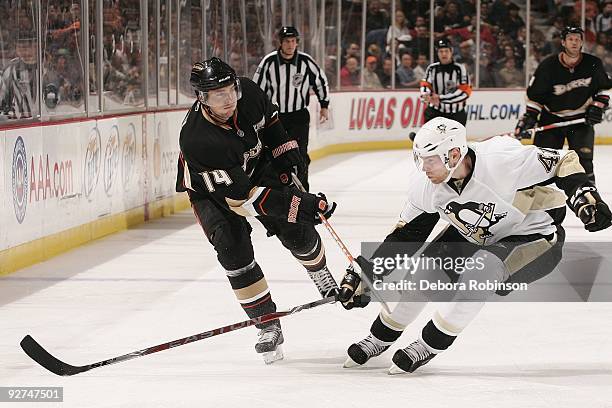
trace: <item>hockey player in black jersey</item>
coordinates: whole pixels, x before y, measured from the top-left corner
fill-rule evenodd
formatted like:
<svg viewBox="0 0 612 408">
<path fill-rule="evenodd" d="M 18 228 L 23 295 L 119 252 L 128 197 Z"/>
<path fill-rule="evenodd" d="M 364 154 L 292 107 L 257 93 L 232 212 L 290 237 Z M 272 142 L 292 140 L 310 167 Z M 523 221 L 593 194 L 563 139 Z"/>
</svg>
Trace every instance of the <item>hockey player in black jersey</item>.
<svg viewBox="0 0 612 408">
<path fill-rule="evenodd" d="M 299 191 L 291 185 L 291 172 L 296 173 L 299 179 L 304 177 L 304 166 L 296 142 L 288 137 L 278 118 L 278 111 L 257 85 L 248 78 L 238 77 L 233 69 L 217 57 L 193 65 L 190 82 L 198 97 L 183 122 L 180 134 L 180 151 L 176 190 L 188 193 L 196 217 L 217 254 L 217 259 L 224 269 L 239 302 L 250 318 L 276 311 L 264 274 L 255 259 L 250 235 L 252 228 L 245 217 L 255 217 L 265 226 L 269 236 L 276 235 L 282 244 L 303 265 L 322 296 L 326 297 L 337 293 L 337 285 L 326 265 L 325 251 L 320 237 L 314 227 L 319 221 L 318 212 L 330 217 L 337 206 L 321 193 L 316 195 Z M 256 325 L 260 330 L 255 350 L 263 355 L 267 363 L 282 358 L 282 352 L 278 346 L 284 342 L 279 320 Z"/>
<path fill-rule="evenodd" d="M 540 132 L 535 135 L 534 142 L 535 146 L 562 149 L 566 137 L 570 149 L 575 150 L 590 180 L 594 184 L 595 180 L 593 168 L 594 126 L 602 121 L 604 111 L 608 106 L 610 97 L 602 92 L 612 87 L 612 80 L 606 72 L 600 59 L 595 56 L 581 52 L 585 33 L 578 27 L 566 27 L 561 34 L 563 50 L 557 55 L 550 56 L 541 62 L 530 81 L 527 91 L 526 112 L 519 121 L 514 132 L 518 138 L 529 137 L 527 130 L 539 125 L 543 125 L 585 118 L 585 123 Z"/>
</svg>

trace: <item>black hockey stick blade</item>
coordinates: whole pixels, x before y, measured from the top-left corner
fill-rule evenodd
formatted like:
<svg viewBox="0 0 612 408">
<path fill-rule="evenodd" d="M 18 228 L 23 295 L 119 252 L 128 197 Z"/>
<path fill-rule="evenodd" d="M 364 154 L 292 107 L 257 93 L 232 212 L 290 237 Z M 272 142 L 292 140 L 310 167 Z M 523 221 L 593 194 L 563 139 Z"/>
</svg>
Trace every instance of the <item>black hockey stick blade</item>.
<svg viewBox="0 0 612 408">
<path fill-rule="evenodd" d="M 27 334 L 20 343 L 20 345 L 26 354 L 41 366 L 55 374 L 61 376 L 71 376 L 88 370 L 87 366 L 83 366 L 77 367 L 63 362 L 58 359 L 45 350 L 34 338 Z"/>
<path fill-rule="evenodd" d="M 205 339 L 258 324 L 267 322 L 325 304 L 332 303 L 337 300 L 335 296 L 331 296 L 294 307 L 285 311 L 274 312 L 240 322 L 232 324 L 160 344 L 94 363 L 82 366 L 74 366 L 63 362 L 52 355 L 46 350 L 33 338 L 29 335 L 25 336 L 20 343 L 20 345 L 26 354 L 42 367 L 59 376 L 70 376 L 104 366 L 118 363 L 169 349 Z"/>
</svg>

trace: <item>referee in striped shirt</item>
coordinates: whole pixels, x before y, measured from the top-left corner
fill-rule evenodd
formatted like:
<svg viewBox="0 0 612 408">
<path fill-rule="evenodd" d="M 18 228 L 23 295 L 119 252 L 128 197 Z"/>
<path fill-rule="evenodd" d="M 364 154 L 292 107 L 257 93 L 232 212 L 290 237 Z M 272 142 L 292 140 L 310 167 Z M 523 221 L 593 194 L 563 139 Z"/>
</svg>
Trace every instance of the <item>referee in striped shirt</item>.
<svg viewBox="0 0 612 408">
<path fill-rule="evenodd" d="M 449 42 L 444 39 L 436 41 L 436 49 L 439 62 L 430 64 L 426 70 L 425 77 L 421 82 L 421 96 L 422 100 L 429 104 L 424 113 L 426 122 L 434 118 L 439 116 L 458 121 L 465 126 L 467 121 L 466 102 L 472 91 L 468 74 L 464 65 L 453 61 L 452 49 Z"/>
<path fill-rule="evenodd" d="M 310 160 L 307 152 L 308 144 L 310 115 L 307 108 L 309 103 L 310 89 L 313 89 L 320 104 L 320 121 L 323 122 L 328 119 L 329 91 L 328 82 L 324 72 L 308 54 L 298 51 L 299 33 L 295 27 L 285 26 L 279 30 L 280 46 L 278 50 L 266 55 L 260 63 L 257 69 L 253 79 L 264 91 L 272 101 L 279 106 L 279 118 L 288 135 L 298 142 L 300 152 L 306 165 L 306 179 L 301 181 L 308 191 L 308 167 Z"/>
</svg>

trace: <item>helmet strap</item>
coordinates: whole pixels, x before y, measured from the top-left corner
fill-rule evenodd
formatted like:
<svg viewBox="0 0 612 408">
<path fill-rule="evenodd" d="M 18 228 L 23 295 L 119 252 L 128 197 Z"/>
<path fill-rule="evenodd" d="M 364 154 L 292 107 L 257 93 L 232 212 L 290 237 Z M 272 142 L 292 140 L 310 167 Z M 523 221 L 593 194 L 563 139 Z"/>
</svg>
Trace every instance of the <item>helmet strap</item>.
<svg viewBox="0 0 612 408">
<path fill-rule="evenodd" d="M 222 117 L 214 113 L 212 109 L 207 105 L 204 102 L 203 104 L 200 100 L 200 104 L 203 110 L 207 117 L 213 124 L 224 127 L 230 127 L 228 123 L 229 119 L 225 119 Z"/>
<path fill-rule="evenodd" d="M 452 177 L 453 172 L 457 169 L 462 162 L 466 155 L 464 154 L 461 155 L 457 163 L 452 167 L 451 168 L 449 164 L 450 162 L 450 157 L 448 151 L 446 154 L 440 155 L 440 157 L 445 166 L 445 168 L 449 171 L 447 176 L 444 181 L 445 183 L 449 181 Z"/>
</svg>

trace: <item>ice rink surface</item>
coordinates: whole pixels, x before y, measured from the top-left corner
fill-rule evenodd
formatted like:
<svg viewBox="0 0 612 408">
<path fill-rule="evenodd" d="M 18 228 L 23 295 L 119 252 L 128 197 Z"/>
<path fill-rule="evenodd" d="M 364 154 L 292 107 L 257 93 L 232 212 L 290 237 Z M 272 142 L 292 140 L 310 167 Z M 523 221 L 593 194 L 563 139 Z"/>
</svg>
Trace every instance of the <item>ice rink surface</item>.
<svg viewBox="0 0 612 408">
<path fill-rule="evenodd" d="M 247 328 L 119 364 L 103 367 L 72 377 L 57 377 L 31 361 L 18 346 L 22 337 L 29 333 L 58 358 L 75 365 L 87 364 L 246 319 L 192 212 L 186 212 L 104 238 L 47 261 L 0 279 L 0 386 L 63 386 L 64 403 L 0 404 L 9 406 L 114 407 L 400 407 L 612 407 L 612 303 L 489 303 L 449 350 L 413 374 L 393 377 L 386 375 L 394 350 L 411 342 L 430 317 L 434 305 L 429 305 L 391 350 L 359 369 L 342 369 L 348 345 L 366 336 L 379 308 L 375 303 L 362 310 L 345 311 L 340 305 L 326 305 L 283 319 L 285 359 L 268 367 L 254 351 L 256 328 Z M 312 191 L 322 191 L 340 204 L 331 222 L 351 250 L 357 255 L 361 241 L 382 240 L 395 224 L 405 198 L 405 185 L 410 182 L 411 153 L 404 150 L 337 155 L 314 162 L 311 167 Z M 319 298 L 316 290 L 301 267 L 275 238 L 267 238 L 257 221 L 253 221 L 256 259 L 261 264 L 279 310 Z M 597 146 L 595 167 L 600 191 L 607 202 L 612 204 L 612 147 Z M 589 235 L 571 213 L 565 223 L 568 241 L 612 241 L 612 230 Z M 326 245 L 329 264 L 339 281 L 347 262 L 324 228 L 318 227 Z"/>
</svg>

